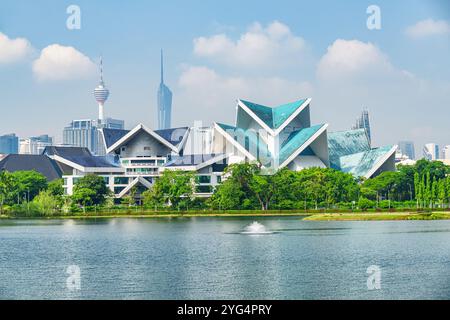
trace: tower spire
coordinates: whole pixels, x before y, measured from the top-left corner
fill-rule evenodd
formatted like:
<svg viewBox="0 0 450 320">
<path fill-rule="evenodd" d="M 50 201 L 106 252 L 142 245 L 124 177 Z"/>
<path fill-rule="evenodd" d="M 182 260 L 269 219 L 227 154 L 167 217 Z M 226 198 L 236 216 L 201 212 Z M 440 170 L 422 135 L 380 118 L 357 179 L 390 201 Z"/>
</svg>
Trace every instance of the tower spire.
<svg viewBox="0 0 450 320">
<path fill-rule="evenodd" d="M 103 82 L 103 59 L 101 54 L 100 59 L 100 80 L 102 84 Z"/>
<path fill-rule="evenodd" d="M 109 90 L 106 87 L 103 80 L 103 59 L 101 55 L 100 60 L 100 82 L 94 91 L 94 96 L 97 102 L 98 102 L 99 114 L 98 118 L 101 124 L 103 122 L 104 118 L 104 104 L 108 98 L 109 94 Z"/>
<path fill-rule="evenodd" d="M 161 71 L 161 81 L 162 85 L 164 83 L 163 68 L 163 51 L 161 48 L 161 67 L 160 65 Z"/>
</svg>

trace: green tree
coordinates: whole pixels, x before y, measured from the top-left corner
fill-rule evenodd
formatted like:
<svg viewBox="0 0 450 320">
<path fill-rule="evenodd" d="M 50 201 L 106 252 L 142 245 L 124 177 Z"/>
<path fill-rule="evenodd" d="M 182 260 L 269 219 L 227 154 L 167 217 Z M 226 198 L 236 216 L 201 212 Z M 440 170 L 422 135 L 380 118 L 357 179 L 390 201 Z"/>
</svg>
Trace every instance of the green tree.
<svg viewBox="0 0 450 320">
<path fill-rule="evenodd" d="M 48 183 L 48 185 L 47 189 L 50 193 L 51 195 L 56 196 L 63 196 L 64 194 L 64 187 L 63 189 L 64 180 L 62 179 L 57 179 Z"/>
<path fill-rule="evenodd" d="M 9 201 L 13 203 L 14 202 L 22 200 L 27 201 L 31 201 L 34 197 L 38 195 L 41 190 L 45 190 L 47 187 L 47 180 L 45 176 L 40 173 L 36 171 L 17 171 L 12 173 L 11 172 L 12 182 L 13 182 L 10 191 L 10 197 Z"/>
<path fill-rule="evenodd" d="M 71 198 L 72 198 L 73 202 L 83 206 L 84 211 L 86 206 L 91 206 L 95 204 L 94 200 L 97 196 L 96 192 L 92 189 L 88 188 L 83 188 L 79 187 L 75 189 L 74 190 L 74 191 Z"/>
<path fill-rule="evenodd" d="M 44 215 L 53 215 L 57 210 L 59 205 L 59 201 L 57 197 L 58 196 L 53 195 L 51 191 L 49 190 L 43 190 L 33 199 L 33 203 L 36 207 L 38 211 L 39 212 Z"/>
<path fill-rule="evenodd" d="M 10 194 L 13 184 L 13 179 L 10 173 L 6 171 L 0 171 L 0 214 L 3 214 L 3 209 L 4 205 L 7 201 L 10 196 Z"/>
<path fill-rule="evenodd" d="M 165 170 L 162 174 L 156 181 L 151 190 L 144 193 L 144 203 L 147 205 L 169 205 L 175 208 L 179 209 L 181 203 L 191 199 L 194 191 L 195 180 L 193 172 L 189 172 L 177 170 Z"/>
<path fill-rule="evenodd" d="M 89 174 L 79 179 L 77 183 L 75 184 L 73 192 L 73 199 L 76 203 L 86 205 L 102 205 L 105 201 L 110 192 L 106 184 L 104 179 L 100 176 Z"/>
<path fill-rule="evenodd" d="M 215 208 L 224 209 L 230 209 L 253 208 L 253 203 L 259 203 L 259 202 L 250 186 L 254 177 L 259 171 L 259 166 L 255 163 L 242 163 L 240 164 L 233 164 L 227 167 L 224 173 L 224 181 L 218 186 L 209 203 Z"/>
</svg>

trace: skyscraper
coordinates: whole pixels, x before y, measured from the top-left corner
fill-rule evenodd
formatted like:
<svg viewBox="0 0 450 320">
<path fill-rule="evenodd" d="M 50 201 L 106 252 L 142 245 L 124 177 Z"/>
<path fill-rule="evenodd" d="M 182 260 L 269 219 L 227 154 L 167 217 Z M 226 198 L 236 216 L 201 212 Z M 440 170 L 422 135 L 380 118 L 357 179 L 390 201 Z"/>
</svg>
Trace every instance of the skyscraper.
<svg viewBox="0 0 450 320">
<path fill-rule="evenodd" d="M 19 138 L 14 134 L 9 134 L 1 136 L 0 137 L 0 154 L 16 154 L 18 153 L 19 143 Z"/>
<path fill-rule="evenodd" d="M 163 52 L 161 49 L 161 80 L 158 91 L 157 97 L 158 119 L 158 129 L 167 129 L 171 127 L 171 120 L 172 98 L 172 93 L 170 89 L 164 84 L 163 65 Z"/>
<path fill-rule="evenodd" d="M 371 143 L 371 131 L 370 126 L 369 113 L 367 109 L 363 109 L 362 113 L 361 113 L 360 117 L 358 117 L 355 124 L 352 128 L 353 129 L 365 129 L 370 145 Z"/>
<path fill-rule="evenodd" d="M 414 143 L 411 141 L 401 141 L 398 143 L 398 147 L 403 155 L 406 155 L 409 159 L 414 160 L 415 158 L 415 152 Z"/>
<path fill-rule="evenodd" d="M 435 160 L 439 159 L 439 147 L 437 144 L 433 143 L 428 143 L 427 145 L 426 143 L 423 149 L 423 157 L 426 159 L 431 160 Z"/>
</svg>

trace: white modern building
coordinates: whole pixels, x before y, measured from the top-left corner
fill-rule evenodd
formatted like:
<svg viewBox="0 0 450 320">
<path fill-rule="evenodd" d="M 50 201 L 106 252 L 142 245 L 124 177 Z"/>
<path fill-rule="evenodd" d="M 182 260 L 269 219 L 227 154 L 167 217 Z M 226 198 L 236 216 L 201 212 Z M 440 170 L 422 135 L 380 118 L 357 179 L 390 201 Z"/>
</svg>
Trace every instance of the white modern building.
<svg viewBox="0 0 450 320">
<path fill-rule="evenodd" d="M 428 143 L 427 145 L 426 143 L 423 149 L 423 157 L 428 160 L 432 161 L 437 160 L 440 158 L 439 153 L 439 147 L 437 144 L 433 143 Z"/>
<path fill-rule="evenodd" d="M 197 177 L 195 195 L 209 197 L 217 185 L 221 183 L 225 169 L 229 164 L 245 162 L 258 162 L 266 174 L 271 174 L 282 168 L 297 170 L 312 167 L 332 168 L 350 173 L 357 177 L 370 178 L 384 171 L 395 170 L 395 152 L 398 146 L 371 147 L 366 130 L 362 129 L 331 133 L 327 132 L 328 124 L 312 125 L 310 119 L 310 107 L 311 99 L 303 99 L 298 101 L 274 107 L 260 105 L 242 100 L 237 101 L 236 122 L 234 126 L 215 122 L 212 127 L 203 127 L 197 124 L 192 127 L 185 127 L 155 130 L 141 124 L 130 130 L 102 128 L 98 132 L 105 150 L 106 156 L 94 156 L 87 148 L 50 147 L 44 152 L 59 164 L 64 174 L 64 187 L 67 194 L 72 194 L 74 185 L 79 178 L 92 173 L 104 177 L 106 183 L 117 199 L 123 198 L 132 191 L 138 201 L 143 190 L 150 189 L 164 170 L 178 170 L 195 172 Z"/>
<path fill-rule="evenodd" d="M 27 138 L 23 138 L 19 140 L 19 154 L 32 154 L 37 155 L 42 154 L 45 148 L 45 147 L 50 146 L 53 144 L 53 138 L 47 135 L 42 135 L 40 136 Z"/>
</svg>

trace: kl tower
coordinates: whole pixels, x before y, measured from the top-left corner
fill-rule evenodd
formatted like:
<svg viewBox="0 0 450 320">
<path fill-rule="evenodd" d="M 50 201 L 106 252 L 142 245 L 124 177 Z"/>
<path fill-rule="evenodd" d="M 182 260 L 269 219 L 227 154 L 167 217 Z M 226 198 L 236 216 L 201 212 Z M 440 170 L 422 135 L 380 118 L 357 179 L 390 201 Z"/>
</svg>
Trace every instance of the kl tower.
<svg viewBox="0 0 450 320">
<path fill-rule="evenodd" d="M 99 112 L 98 116 L 99 124 L 104 124 L 104 104 L 108 98 L 109 94 L 109 90 L 106 87 L 103 80 L 103 71 L 102 56 L 100 59 L 100 81 L 97 87 L 95 88 L 94 93 L 95 98 L 98 103 Z"/>
</svg>

